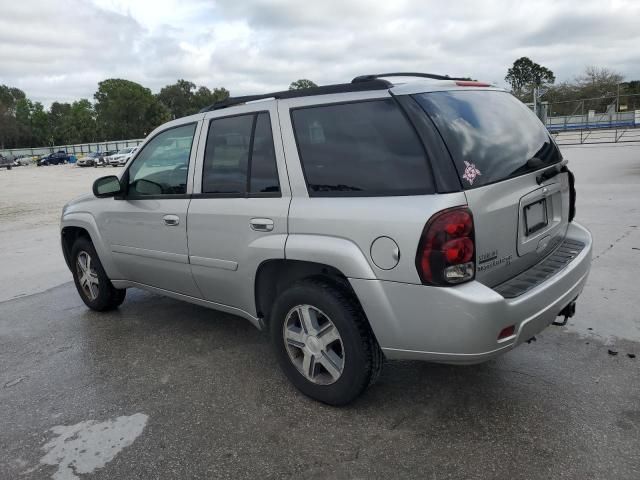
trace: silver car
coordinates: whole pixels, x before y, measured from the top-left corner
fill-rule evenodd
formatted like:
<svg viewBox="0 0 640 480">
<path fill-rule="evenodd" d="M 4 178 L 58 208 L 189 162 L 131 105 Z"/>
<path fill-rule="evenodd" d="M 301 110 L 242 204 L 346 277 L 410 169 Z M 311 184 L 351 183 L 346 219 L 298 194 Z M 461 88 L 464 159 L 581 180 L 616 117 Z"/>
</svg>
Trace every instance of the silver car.
<svg viewBox="0 0 640 480">
<path fill-rule="evenodd" d="M 120 167 L 125 165 L 132 156 L 134 156 L 136 151 L 137 151 L 138 147 L 127 147 L 108 157 L 108 163 L 113 167 Z"/>
<path fill-rule="evenodd" d="M 269 332 L 276 357 L 290 381 L 306 395 L 331 405 L 349 403 L 378 377 L 384 358 L 422 360 L 455 364 L 479 363 L 503 354 L 537 334 L 560 317 L 571 317 L 590 270 L 592 239 L 587 229 L 575 222 L 575 181 L 552 138 L 533 113 L 509 93 L 484 83 L 427 74 L 409 74 L 415 78 L 400 84 L 387 80 L 403 74 L 357 76 L 351 83 L 223 100 L 195 115 L 171 121 L 152 132 L 120 175 L 97 179 L 92 192 L 65 205 L 61 220 L 62 249 L 80 295 L 88 307 L 102 312 L 121 305 L 127 288 L 136 287 L 237 315 Z"/>
</svg>

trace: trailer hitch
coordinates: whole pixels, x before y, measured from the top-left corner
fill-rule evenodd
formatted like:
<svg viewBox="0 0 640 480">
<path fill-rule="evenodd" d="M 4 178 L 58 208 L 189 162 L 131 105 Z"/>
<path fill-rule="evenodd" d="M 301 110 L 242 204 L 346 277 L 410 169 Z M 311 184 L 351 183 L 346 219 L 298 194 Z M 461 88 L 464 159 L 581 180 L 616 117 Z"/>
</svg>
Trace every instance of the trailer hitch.
<svg viewBox="0 0 640 480">
<path fill-rule="evenodd" d="M 571 302 L 560 311 L 557 316 L 565 318 L 561 321 L 553 321 L 551 325 L 560 326 L 565 326 L 567 323 L 569 318 L 574 317 L 576 309 L 576 304 L 575 300 Z"/>
</svg>

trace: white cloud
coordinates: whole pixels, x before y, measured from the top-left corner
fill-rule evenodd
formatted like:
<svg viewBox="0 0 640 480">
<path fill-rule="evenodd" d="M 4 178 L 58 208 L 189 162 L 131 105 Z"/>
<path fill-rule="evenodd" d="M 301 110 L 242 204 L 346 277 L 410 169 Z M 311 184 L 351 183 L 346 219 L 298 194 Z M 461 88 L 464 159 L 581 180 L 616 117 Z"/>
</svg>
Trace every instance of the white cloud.
<svg viewBox="0 0 640 480">
<path fill-rule="evenodd" d="M 637 28 L 640 6 L 638 2 L 619 0 L 610 2 L 573 0 L 537 2 L 485 1 L 481 5 L 471 0 L 453 2 L 405 0 L 385 2 L 334 0 L 303 2 L 288 0 L 66 0 L 57 3 L 46 0 L 24 0 L 3 5 L 0 20 L 0 82 L 24 89 L 30 97 L 47 102 L 92 97 L 100 80 L 111 77 L 126 78 L 141 83 L 155 91 L 181 77 L 209 87 L 224 86 L 234 94 L 255 93 L 286 88 L 291 81 L 303 77 L 322 83 L 344 82 L 359 74 L 386 71 L 424 71 L 472 77 L 502 83 L 508 67 L 517 57 L 525 55 L 553 70 L 559 80 L 571 79 L 590 64 L 617 69 L 629 79 L 640 79 L 640 32 Z"/>
</svg>

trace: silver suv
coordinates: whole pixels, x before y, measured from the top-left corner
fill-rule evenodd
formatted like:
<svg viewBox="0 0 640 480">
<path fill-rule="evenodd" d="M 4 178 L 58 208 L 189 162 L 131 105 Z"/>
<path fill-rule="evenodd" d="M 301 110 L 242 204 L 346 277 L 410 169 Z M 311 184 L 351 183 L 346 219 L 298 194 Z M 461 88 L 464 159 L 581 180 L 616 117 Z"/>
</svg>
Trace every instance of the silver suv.
<svg viewBox="0 0 640 480">
<path fill-rule="evenodd" d="M 128 287 L 137 287 L 243 317 L 260 329 L 269 330 L 276 357 L 289 380 L 307 396 L 336 406 L 351 401 L 379 376 L 384 357 L 461 364 L 480 363 L 506 352 L 537 334 L 560 316 L 571 317 L 590 270 L 592 239 L 588 230 L 574 222 L 575 196 L 573 177 L 553 140 L 533 113 L 510 94 L 488 84 L 429 74 L 409 74 L 419 79 L 395 84 L 386 79 L 400 74 L 358 76 L 351 83 L 223 100 L 195 115 L 172 121 L 153 131 L 119 175 L 96 179 L 92 193 L 65 205 L 61 222 L 62 248 L 80 296 L 89 308 L 101 311 L 119 307 Z"/>
</svg>

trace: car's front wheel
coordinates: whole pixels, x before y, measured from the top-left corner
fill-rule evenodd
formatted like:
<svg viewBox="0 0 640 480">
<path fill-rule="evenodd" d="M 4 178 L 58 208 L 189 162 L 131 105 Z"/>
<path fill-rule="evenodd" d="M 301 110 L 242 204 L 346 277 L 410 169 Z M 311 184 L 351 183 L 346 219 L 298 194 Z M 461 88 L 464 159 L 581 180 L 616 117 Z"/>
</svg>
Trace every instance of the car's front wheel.
<svg viewBox="0 0 640 480">
<path fill-rule="evenodd" d="M 80 296 L 85 304 L 90 308 L 97 311 L 105 311 L 114 309 L 123 303 L 126 295 L 126 289 L 116 289 L 107 276 L 91 241 L 84 237 L 79 237 L 73 245 L 71 255 L 73 261 L 72 270 L 75 285 Z"/>
<path fill-rule="evenodd" d="M 284 291 L 275 302 L 270 319 L 271 338 L 279 364 L 290 381 L 304 394 L 319 401 L 333 405 L 343 405 L 349 403 L 362 393 L 366 387 L 376 380 L 382 368 L 383 355 L 360 306 L 354 296 L 345 289 L 320 280 L 305 280 Z"/>
</svg>

